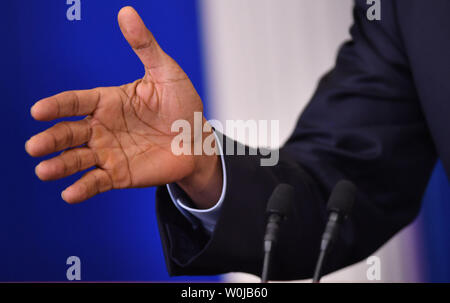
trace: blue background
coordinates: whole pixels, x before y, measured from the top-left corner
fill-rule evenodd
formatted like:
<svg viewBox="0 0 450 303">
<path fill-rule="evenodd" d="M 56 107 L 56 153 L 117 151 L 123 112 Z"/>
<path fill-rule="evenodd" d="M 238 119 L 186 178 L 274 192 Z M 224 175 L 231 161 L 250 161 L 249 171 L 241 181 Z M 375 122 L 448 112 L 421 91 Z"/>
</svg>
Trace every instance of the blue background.
<svg viewBox="0 0 450 303">
<path fill-rule="evenodd" d="M 421 267 L 423 268 L 423 281 L 430 282 L 450 283 L 450 222 L 449 218 L 450 214 L 450 185 L 448 179 L 441 162 L 439 161 L 436 166 L 425 194 L 421 212 L 418 221 L 420 229 L 419 236 L 423 246 L 423 263 Z"/>
<path fill-rule="evenodd" d="M 143 75 L 144 69 L 122 35 L 117 24 L 117 14 L 121 7 L 131 5 L 136 8 L 161 45 L 185 70 L 201 95 L 203 94 L 202 67 L 196 1 L 177 0 L 109 1 L 81 0 L 82 20 L 71 22 L 66 19 L 67 0 L 27 1 L 2 1 L 1 36 L 1 122 L 2 145 L 0 151 L 1 155 L 0 242 L 0 281 L 66 281 L 66 259 L 73 255 L 80 257 L 82 280 L 160 281 L 181 279 L 170 279 L 166 271 L 154 210 L 154 188 L 112 191 L 75 206 L 66 205 L 60 197 L 60 192 L 77 179 L 80 175 L 56 182 L 42 183 L 34 174 L 34 168 L 40 160 L 28 157 L 23 145 L 28 138 L 53 124 L 33 121 L 28 110 L 39 99 L 67 90 L 119 85 L 136 80 Z M 219 279 L 214 277 L 194 278 L 200 280 Z M 195 280 L 185 277 L 180 280 Z"/>
<path fill-rule="evenodd" d="M 66 18 L 67 5 L 65 0 L 28 1 L 7 0 L 2 2 L 0 65 L 1 112 L 0 127 L 2 137 L 0 152 L 1 173 L 0 178 L 0 281 L 62 281 L 66 280 L 66 258 L 73 255 L 81 257 L 83 280 L 102 281 L 141 281 L 218 280 L 219 277 L 169 278 L 166 271 L 154 211 L 154 189 L 118 190 L 100 195 L 83 204 L 69 206 L 60 199 L 60 192 L 79 177 L 79 175 L 55 182 L 43 183 L 33 173 L 39 160 L 27 156 L 23 146 L 27 139 L 52 124 L 32 121 L 28 109 L 39 99 L 67 90 L 118 85 L 135 80 L 144 74 L 143 68 L 121 34 L 116 19 L 117 13 L 122 6 L 131 5 L 136 8 L 163 48 L 178 62 L 191 78 L 200 95 L 204 96 L 201 47 L 197 2 L 186 0 L 166 0 L 116 1 L 82 0 L 82 21 L 69 22 Z M 450 281 L 450 225 L 447 218 L 450 213 L 450 186 L 442 166 L 439 161 L 428 187 L 419 221 L 423 246 L 423 280 L 437 282 Z"/>
</svg>

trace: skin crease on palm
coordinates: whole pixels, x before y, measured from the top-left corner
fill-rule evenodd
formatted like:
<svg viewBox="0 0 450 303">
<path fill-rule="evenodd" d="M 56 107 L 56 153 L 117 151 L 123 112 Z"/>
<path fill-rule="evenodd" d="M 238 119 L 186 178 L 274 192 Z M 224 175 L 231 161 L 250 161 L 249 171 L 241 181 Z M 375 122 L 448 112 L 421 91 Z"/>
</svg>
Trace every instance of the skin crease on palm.
<svg viewBox="0 0 450 303">
<path fill-rule="evenodd" d="M 93 167 L 77 181 L 62 192 L 62 198 L 69 203 L 79 203 L 103 192 L 113 189 L 156 186 L 176 182 L 186 191 L 198 208 L 209 208 L 218 200 L 222 187 L 222 173 L 218 156 L 201 155 L 197 156 L 186 155 L 176 156 L 171 152 L 171 142 L 177 134 L 171 132 L 172 122 L 183 118 L 193 124 L 194 112 L 203 112 L 202 102 L 191 82 L 179 65 L 162 50 L 135 10 L 130 7 L 125 7 L 119 12 L 118 19 L 122 33 L 145 67 L 145 74 L 143 78 L 119 87 L 109 87 L 86 90 L 65 92 L 39 101 L 30 109 L 33 118 L 40 121 L 49 121 L 64 117 L 87 116 L 83 119 L 75 122 L 61 122 L 29 139 L 25 146 L 27 152 L 34 157 L 40 157 L 56 152 L 63 151 L 60 155 L 40 163 L 36 168 L 36 175 L 43 181 L 59 179 Z"/>
</svg>

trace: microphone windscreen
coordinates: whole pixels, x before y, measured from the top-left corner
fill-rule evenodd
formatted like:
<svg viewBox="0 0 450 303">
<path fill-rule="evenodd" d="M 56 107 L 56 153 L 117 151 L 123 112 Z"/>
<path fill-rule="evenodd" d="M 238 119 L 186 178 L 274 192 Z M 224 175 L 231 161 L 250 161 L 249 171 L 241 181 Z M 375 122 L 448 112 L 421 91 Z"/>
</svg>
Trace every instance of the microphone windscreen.
<svg viewBox="0 0 450 303">
<path fill-rule="evenodd" d="M 284 216 L 288 213 L 291 206 L 295 198 L 295 190 L 291 185 L 287 184 L 279 184 L 274 190 L 272 194 L 269 199 L 267 206 L 267 213 L 276 213 Z"/>
<path fill-rule="evenodd" d="M 349 214 L 352 208 L 355 201 L 356 190 L 356 186 L 351 182 L 346 180 L 342 180 L 337 183 L 332 192 L 329 199 L 327 206 L 327 210 L 337 212 L 345 216 Z"/>
</svg>

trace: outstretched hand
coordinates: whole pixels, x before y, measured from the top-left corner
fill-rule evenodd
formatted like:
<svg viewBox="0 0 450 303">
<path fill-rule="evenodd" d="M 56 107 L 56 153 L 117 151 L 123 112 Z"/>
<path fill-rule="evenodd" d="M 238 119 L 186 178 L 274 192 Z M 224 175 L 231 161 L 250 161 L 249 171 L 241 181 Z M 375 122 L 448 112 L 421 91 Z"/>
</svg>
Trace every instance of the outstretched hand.
<svg viewBox="0 0 450 303">
<path fill-rule="evenodd" d="M 217 201 L 222 184 L 220 166 L 217 156 L 174 155 L 171 149 L 172 139 L 178 134 L 170 132 L 173 121 L 184 119 L 193 124 L 194 112 L 203 112 L 202 102 L 191 82 L 179 65 L 162 50 L 135 10 L 130 7 L 125 7 L 119 12 L 118 19 L 122 33 L 145 67 L 145 74 L 143 78 L 119 87 L 108 87 L 77 91 L 69 91 L 38 101 L 31 109 L 32 116 L 38 121 L 49 121 L 65 117 L 86 116 L 83 120 L 72 122 L 62 122 L 32 137 L 26 144 L 26 150 L 31 156 L 39 157 L 63 150 L 60 155 L 40 163 L 36 168 L 36 174 L 42 180 L 56 180 L 90 168 L 95 167 L 62 192 L 62 198 L 69 203 L 78 203 L 101 193 L 112 189 L 153 186 L 176 182 L 189 194 L 199 208 L 206 208 Z"/>
</svg>

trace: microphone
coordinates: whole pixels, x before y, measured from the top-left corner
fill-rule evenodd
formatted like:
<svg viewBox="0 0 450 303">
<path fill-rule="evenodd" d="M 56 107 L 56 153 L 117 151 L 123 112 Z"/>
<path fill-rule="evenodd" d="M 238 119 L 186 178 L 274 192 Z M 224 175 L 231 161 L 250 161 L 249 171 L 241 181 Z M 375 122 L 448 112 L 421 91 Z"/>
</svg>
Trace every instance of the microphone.
<svg viewBox="0 0 450 303">
<path fill-rule="evenodd" d="M 268 280 L 270 266 L 270 262 L 272 249 L 275 244 L 276 243 L 280 226 L 280 222 L 285 219 L 287 214 L 289 211 L 291 204 L 295 197 L 295 190 L 291 185 L 285 184 L 279 184 L 274 190 L 268 202 L 266 212 L 268 216 L 265 235 L 264 238 L 264 258 L 261 279 L 261 283 L 266 283 Z"/>
<path fill-rule="evenodd" d="M 351 210 L 355 200 L 356 188 L 354 184 L 345 180 L 341 180 L 335 186 L 330 196 L 327 206 L 327 211 L 329 215 L 327 224 L 321 240 L 319 257 L 315 269 L 313 279 L 313 283 L 319 283 L 321 277 L 321 273 L 324 261 L 336 236 L 340 225 L 348 216 Z"/>
</svg>

